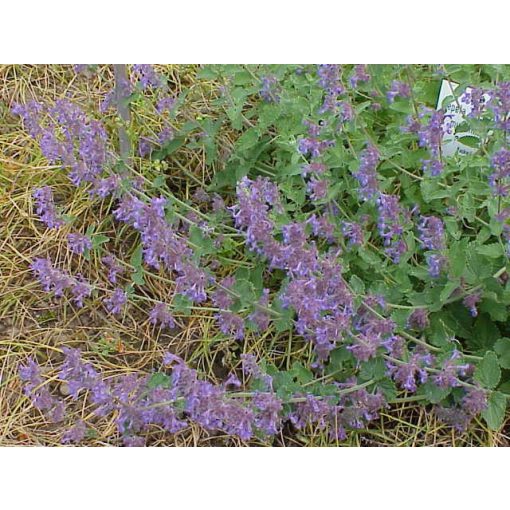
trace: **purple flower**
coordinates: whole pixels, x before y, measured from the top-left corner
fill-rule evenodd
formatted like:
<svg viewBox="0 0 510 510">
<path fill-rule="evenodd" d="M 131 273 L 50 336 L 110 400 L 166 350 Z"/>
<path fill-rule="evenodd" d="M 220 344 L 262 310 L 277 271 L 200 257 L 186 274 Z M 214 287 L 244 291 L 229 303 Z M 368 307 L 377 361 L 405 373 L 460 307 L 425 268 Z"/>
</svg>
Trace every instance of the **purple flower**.
<svg viewBox="0 0 510 510">
<path fill-rule="evenodd" d="M 46 109 L 44 105 L 36 101 L 32 101 L 24 105 L 17 103 L 12 107 L 12 113 L 22 118 L 24 126 L 32 137 L 32 138 L 36 139 L 43 135 L 44 131 L 42 127 L 42 116 L 46 113 Z"/>
<path fill-rule="evenodd" d="M 349 79 L 349 84 L 350 82 L 351 87 L 356 88 L 359 82 L 368 82 L 371 78 L 367 71 L 366 64 L 356 64 L 354 67 L 353 73 Z"/>
<path fill-rule="evenodd" d="M 376 171 L 380 156 L 379 152 L 373 145 L 368 145 L 366 149 L 360 154 L 360 164 L 357 172 L 354 173 L 354 176 L 358 181 L 360 185 L 358 192 L 363 200 L 368 200 L 377 196 L 379 192 L 377 176 L 377 172 Z"/>
<path fill-rule="evenodd" d="M 157 103 L 156 109 L 158 113 L 162 114 L 166 112 L 170 112 L 174 107 L 176 102 L 175 98 L 170 96 L 167 96 L 160 98 Z"/>
<path fill-rule="evenodd" d="M 471 388 L 467 390 L 462 402 L 462 407 L 464 411 L 473 416 L 479 414 L 487 408 L 487 395 L 486 391 L 481 388 Z"/>
<path fill-rule="evenodd" d="M 180 270 L 180 274 L 176 279 L 176 292 L 184 295 L 191 299 L 191 301 L 198 303 L 205 301 L 207 298 L 205 287 L 210 280 L 204 270 L 192 264 L 185 263 Z"/>
<path fill-rule="evenodd" d="M 113 175 L 105 178 L 96 179 L 93 181 L 93 185 L 88 192 L 92 195 L 97 195 L 101 198 L 105 198 L 111 195 L 120 191 L 121 182 L 121 178 L 117 175 Z"/>
<path fill-rule="evenodd" d="M 231 307 L 234 302 L 234 300 L 229 289 L 234 285 L 235 281 L 235 277 L 231 276 L 222 279 L 218 288 L 214 292 L 212 296 L 212 300 L 216 307 L 227 310 Z"/>
<path fill-rule="evenodd" d="M 503 131 L 507 132 L 510 131 L 510 82 L 500 82 L 496 88 L 492 91 L 490 100 L 488 105 L 494 115 L 494 120 L 497 127 Z"/>
<path fill-rule="evenodd" d="M 353 222 L 343 222 L 342 227 L 342 232 L 344 236 L 348 239 L 348 244 L 351 246 L 362 246 L 364 239 L 362 226 L 360 224 Z"/>
<path fill-rule="evenodd" d="M 446 127 L 445 120 L 445 116 L 443 110 L 434 110 L 424 107 L 419 115 L 420 119 L 428 118 L 424 124 L 414 120 L 408 125 L 407 131 L 413 132 L 417 132 L 420 146 L 428 149 L 432 158 L 423 161 L 423 169 L 428 172 L 433 176 L 439 175 L 443 169 L 443 165 L 441 161 L 441 146 Z"/>
<path fill-rule="evenodd" d="M 220 329 L 224 335 L 231 335 L 237 340 L 242 340 L 244 337 L 244 321 L 242 317 L 238 315 L 228 311 L 222 311 L 215 316 L 219 324 Z"/>
<path fill-rule="evenodd" d="M 318 65 L 317 70 L 319 78 L 319 86 L 325 90 L 325 96 L 323 104 L 318 113 L 331 112 L 335 112 L 338 107 L 338 96 L 339 96 L 345 93 L 345 89 L 342 84 L 341 79 L 341 66 L 336 64 L 321 64 L 323 65 Z"/>
<path fill-rule="evenodd" d="M 273 393 L 256 393 L 253 399 L 253 404 L 256 410 L 254 420 L 254 425 L 265 434 L 271 435 L 275 435 L 281 427 L 281 412 L 283 408 L 282 401 Z"/>
<path fill-rule="evenodd" d="M 87 430 L 86 423 L 82 420 L 77 421 L 64 435 L 62 439 L 62 443 L 66 444 L 67 443 L 80 443 L 85 438 Z"/>
<path fill-rule="evenodd" d="M 305 155 L 309 155 L 313 158 L 317 158 L 321 156 L 326 150 L 334 145 L 334 140 L 321 140 L 316 137 L 309 136 L 300 139 L 298 143 L 298 150 L 301 154 Z"/>
<path fill-rule="evenodd" d="M 316 201 L 325 199 L 327 197 L 329 184 L 328 180 L 324 179 L 317 179 L 313 178 L 308 182 L 307 189 L 312 200 Z"/>
<path fill-rule="evenodd" d="M 478 315 L 478 311 L 476 306 L 481 300 L 481 294 L 480 292 L 476 292 L 474 293 L 469 295 L 464 298 L 463 301 L 464 306 L 469 310 L 472 317 L 476 317 Z"/>
<path fill-rule="evenodd" d="M 92 243 L 88 236 L 78 233 L 70 233 L 67 237 L 69 247 L 72 252 L 76 254 L 83 254 L 86 250 L 90 250 L 92 247 Z"/>
<path fill-rule="evenodd" d="M 119 220 L 131 225 L 140 232 L 144 250 L 144 259 L 146 263 L 156 269 L 160 268 L 162 262 L 167 269 L 172 270 L 187 271 L 182 267 L 186 264 L 183 262 L 191 257 L 191 251 L 187 246 L 185 240 L 179 237 L 170 223 L 166 220 L 164 208 L 167 200 L 163 198 L 152 198 L 150 204 L 146 204 L 137 198 L 130 195 L 125 195 L 120 202 L 118 207 L 114 211 L 114 216 Z M 186 284 L 182 280 L 181 285 Z"/>
<path fill-rule="evenodd" d="M 48 228 L 59 228 L 65 223 L 57 211 L 54 201 L 52 189 L 47 186 L 43 186 L 45 187 L 34 189 L 33 196 L 36 201 L 36 212 Z"/>
<path fill-rule="evenodd" d="M 428 313 L 426 308 L 418 308 L 413 311 L 410 315 L 407 322 L 408 327 L 422 331 L 428 327 L 429 325 Z"/>
<path fill-rule="evenodd" d="M 391 85 L 391 87 L 387 93 L 387 99 L 389 103 L 393 103 L 396 97 L 409 98 L 411 94 L 411 90 L 410 86 L 406 83 L 396 80 L 394 80 Z"/>
<path fill-rule="evenodd" d="M 427 254 L 426 259 L 429 271 L 430 276 L 434 278 L 438 278 L 444 267 L 446 266 L 447 260 L 444 256 L 436 254 Z"/>
<path fill-rule="evenodd" d="M 32 270 L 38 277 L 40 282 L 46 292 L 54 292 L 56 297 L 61 297 L 64 295 L 64 291 L 72 286 L 73 280 L 68 274 L 53 267 L 50 259 L 36 258 L 30 266 Z"/>
<path fill-rule="evenodd" d="M 423 248 L 434 250 L 442 250 L 445 248 L 444 227 L 442 220 L 440 218 L 432 216 L 421 216 L 418 226 L 419 234 L 419 241 Z"/>
<path fill-rule="evenodd" d="M 467 91 L 461 96 L 460 101 L 470 106 L 471 110 L 468 117 L 479 118 L 486 109 L 487 102 L 490 102 L 490 99 L 487 100 L 486 94 L 487 95 L 486 91 L 480 88 L 472 88 L 471 90 Z"/>
<path fill-rule="evenodd" d="M 468 364 L 459 364 L 457 361 L 461 355 L 458 351 L 455 350 L 450 357 L 443 362 L 440 372 L 433 377 L 434 383 L 441 388 L 451 388 L 460 386 L 459 380 L 459 376 L 465 376 L 472 366 Z"/>
<path fill-rule="evenodd" d="M 113 284 L 117 283 L 117 276 L 123 274 L 125 270 L 116 260 L 112 255 L 107 255 L 101 259 L 103 263 L 108 269 L 108 280 Z"/>
<path fill-rule="evenodd" d="M 83 304 L 83 298 L 90 295 L 92 291 L 92 287 L 81 278 L 74 278 L 65 272 L 58 269 L 54 268 L 50 260 L 42 258 L 36 258 L 32 263 L 30 267 L 38 278 L 45 291 L 49 292 L 53 291 L 56 297 L 62 297 L 65 290 L 69 290 L 73 296 L 76 303 L 80 308 Z"/>
<path fill-rule="evenodd" d="M 403 238 L 404 228 L 402 219 L 406 217 L 406 213 L 400 204 L 398 196 L 392 195 L 380 194 L 377 199 L 378 217 L 378 231 L 383 240 L 386 252 L 390 257 L 394 263 L 398 263 L 402 254 L 407 251 L 407 246 Z"/>
<path fill-rule="evenodd" d="M 265 102 L 272 103 L 278 103 L 280 100 L 281 86 L 280 88 L 279 83 L 277 77 L 273 75 L 269 75 L 261 77 L 262 85 L 260 92 L 260 95 Z"/>
<path fill-rule="evenodd" d="M 65 412 L 65 406 L 61 399 L 52 396 L 48 388 L 43 379 L 40 367 L 33 358 L 28 358 L 26 365 L 21 365 L 19 369 L 19 375 L 24 384 L 24 394 L 30 398 L 33 406 L 43 412 L 48 419 L 52 422 L 58 422 L 63 420 Z"/>
<path fill-rule="evenodd" d="M 504 197 L 508 196 L 510 189 L 510 183 L 508 179 L 510 176 L 510 150 L 503 148 L 494 154 L 491 161 L 494 171 L 489 177 L 489 183 L 495 196 Z"/>
<path fill-rule="evenodd" d="M 168 306 L 164 303 L 157 303 L 150 312 L 149 317 L 151 323 L 155 325 L 159 323 L 161 328 L 167 327 L 171 329 L 175 327 L 175 321 L 172 315 L 168 309 Z"/>
<path fill-rule="evenodd" d="M 357 335 L 354 339 L 354 343 L 346 348 L 351 351 L 356 359 L 363 362 L 375 357 L 377 353 L 377 350 L 382 344 L 380 335 L 372 333 L 368 334 L 363 334 Z"/>
<path fill-rule="evenodd" d="M 315 161 L 311 162 L 304 165 L 303 164 L 302 171 L 302 176 L 304 177 L 308 175 L 309 174 L 315 174 L 319 175 L 325 173 L 327 169 L 327 167 L 324 163 Z"/>
<path fill-rule="evenodd" d="M 117 287 L 109 298 L 106 298 L 103 300 L 105 304 L 108 311 L 114 314 L 120 314 L 127 301 L 127 293 L 121 289 L 122 288 Z"/>
<path fill-rule="evenodd" d="M 144 90 L 150 87 L 155 88 L 161 88 L 163 85 L 163 80 L 161 76 L 157 74 L 152 65 L 148 64 L 133 64 L 133 72 L 140 84 L 142 89 Z"/>
<path fill-rule="evenodd" d="M 471 416 L 466 413 L 462 410 L 458 408 L 454 407 L 448 408 L 438 406 L 434 408 L 434 410 L 436 415 L 439 420 L 448 425 L 454 428 L 461 433 L 465 432 L 471 421 Z"/>
<path fill-rule="evenodd" d="M 411 355 L 408 362 L 403 363 L 396 365 L 390 365 L 389 368 L 393 378 L 401 387 L 410 392 L 414 393 L 417 389 L 416 381 L 422 384 L 426 382 L 429 377 L 425 368 L 431 366 L 434 359 L 430 353 L 417 348 Z"/>
<path fill-rule="evenodd" d="M 297 403 L 294 410 L 290 415 L 290 421 L 299 431 L 309 425 L 315 425 L 320 430 L 326 428 L 331 409 L 330 405 L 327 401 L 313 395 L 309 394 L 304 397 L 304 401 Z"/>
</svg>

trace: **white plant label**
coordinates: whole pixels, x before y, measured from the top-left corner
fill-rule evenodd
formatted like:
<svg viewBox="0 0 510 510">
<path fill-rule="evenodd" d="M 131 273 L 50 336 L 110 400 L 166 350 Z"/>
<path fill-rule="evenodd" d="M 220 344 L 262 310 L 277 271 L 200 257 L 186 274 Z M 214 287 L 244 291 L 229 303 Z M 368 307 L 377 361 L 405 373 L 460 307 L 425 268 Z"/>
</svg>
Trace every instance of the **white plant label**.
<svg viewBox="0 0 510 510">
<path fill-rule="evenodd" d="M 463 123 L 473 108 L 469 99 L 469 95 L 472 89 L 468 87 L 460 96 L 455 96 L 454 91 L 460 84 L 446 80 L 442 80 L 437 105 L 437 109 L 441 108 L 445 99 L 450 98 L 456 98 L 444 107 L 445 117 L 443 128 L 444 132 L 442 146 L 442 152 L 443 156 L 451 156 L 457 153 L 462 154 L 469 154 L 478 150 L 462 142 L 463 137 L 471 140 L 480 138 L 471 131 L 463 131 L 457 134 L 456 127 Z M 488 95 L 484 95 L 485 102 L 489 99 Z"/>
</svg>

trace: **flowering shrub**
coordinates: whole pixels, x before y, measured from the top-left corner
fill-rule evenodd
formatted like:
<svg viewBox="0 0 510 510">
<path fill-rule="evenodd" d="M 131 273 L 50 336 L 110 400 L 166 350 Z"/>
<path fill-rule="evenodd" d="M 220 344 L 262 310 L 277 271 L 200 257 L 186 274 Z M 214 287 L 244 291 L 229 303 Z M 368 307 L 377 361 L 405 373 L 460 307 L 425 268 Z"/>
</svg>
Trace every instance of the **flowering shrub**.
<svg viewBox="0 0 510 510">
<path fill-rule="evenodd" d="M 108 217 L 136 235 L 137 243 L 127 259 L 114 242 L 90 229 L 68 235 L 69 254 L 89 260 L 92 253 L 100 257 L 110 287 L 88 279 L 86 274 L 68 274 L 51 258 L 36 258 L 30 267 L 45 291 L 72 298 L 72 306 L 82 307 L 90 299 L 100 297 L 107 313 L 123 316 L 133 300 L 151 303 L 147 318 L 160 328 L 174 328 L 177 313 L 213 312 L 219 332 L 242 346 L 259 337 L 302 342 L 313 350 L 312 361 L 306 366 L 296 358 L 284 367 L 241 353 L 242 370 L 214 385 L 174 354 L 167 352 L 157 372 L 106 378 L 75 349 L 66 348 L 58 377 L 70 387 L 67 401 L 50 392 L 41 367 L 31 358 L 19 369 L 27 397 L 51 421 L 63 420 L 68 401 L 86 398 L 97 416 L 113 415 L 126 445 L 140 445 L 152 425 L 174 434 L 192 421 L 211 431 L 222 431 L 245 440 L 275 436 L 285 425 L 299 430 L 311 425 L 327 431 L 332 440 L 342 440 L 349 429 L 365 428 L 387 405 L 408 400 L 431 406 L 438 418 L 462 432 L 479 414 L 493 430 L 502 426 L 510 384 L 510 332 L 507 322 L 510 299 L 507 264 L 510 248 L 510 154 L 509 143 L 510 72 L 498 66 L 242 66 L 208 66 L 200 70 L 200 78 L 217 82 L 217 118 L 180 119 L 179 108 L 187 98 L 172 96 L 167 77 L 148 64 L 134 65 L 101 104 L 101 112 L 86 112 L 69 98 L 50 105 L 37 102 L 12 107 L 49 162 L 63 166 L 72 184 L 84 188 Z M 195 188 L 192 201 L 180 198 L 165 175 L 164 164 L 183 146 L 205 150 L 206 163 L 217 170 L 207 189 Z M 70 222 L 56 189 L 45 187 L 34 190 L 35 212 L 44 227 L 55 230 Z M 435 109 L 441 80 L 461 83 L 450 100 L 467 113 L 459 126 L 451 126 L 445 113 L 446 103 Z M 141 292 L 150 273 L 166 279 L 174 297 L 162 303 Z M 443 155 L 443 135 L 453 131 L 474 149 L 466 154 Z M 223 128 L 237 134 L 226 160 L 220 156 L 216 138 Z M 78 422 L 64 435 L 63 442 L 78 442 L 86 436 L 86 423 Z M 132 119 L 150 115 L 161 128 L 153 133 Z M 129 154 L 115 148 L 125 133 L 129 138 Z M 128 104 L 130 117 L 118 113 Z"/>
</svg>

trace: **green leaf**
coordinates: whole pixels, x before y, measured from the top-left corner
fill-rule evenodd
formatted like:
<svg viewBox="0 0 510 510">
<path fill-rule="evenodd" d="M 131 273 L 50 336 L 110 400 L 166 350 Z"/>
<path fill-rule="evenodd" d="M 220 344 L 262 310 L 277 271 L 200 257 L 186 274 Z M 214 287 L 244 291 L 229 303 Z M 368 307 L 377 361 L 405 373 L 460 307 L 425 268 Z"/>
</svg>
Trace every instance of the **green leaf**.
<svg viewBox="0 0 510 510">
<path fill-rule="evenodd" d="M 367 381 L 371 379 L 377 381 L 385 377 L 386 370 L 386 366 L 383 358 L 377 357 L 362 363 L 361 368 L 359 374 L 360 380 Z"/>
<path fill-rule="evenodd" d="M 172 307 L 174 312 L 183 314 L 184 315 L 190 315 L 192 302 L 188 297 L 181 294 L 176 294 L 173 299 L 172 303 Z"/>
<path fill-rule="evenodd" d="M 441 388 L 436 385 L 432 381 L 428 380 L 419 389 L 418 394 L 424 395 L 427 400 L 431 403 L 435 404 L 440 402 L 446 398 L 451 392 L 451 388 Z"/>
<path fill-rule="evenodd" d="M 486 245 L 480 246 L 475 249 L 478 254 L 486 256 L 490 258 L 498 258 L 504 255 L 502 246 L 498 243 L 494 243 Z"/>
<path fill-rule="evenodd" d="M 358 295 L 364 295 L 365 291 L 365 284 L 361 278 L 360 278 L 356 275 L 352 275 L 349 281 L 349 283 L 354 292 Z"/>
<path fill-rule="evenodd" d="M 485 351 L 493 349 L 494 343 L 502 336 L 498 328 L 490 318 L 485 314 L 480 314 L 476 320 L 472 335 L 468 339 L 469 346 L 476 350 Z"/>
<path fill-rule="evenodd" d="M 493 391 L 488 399 L 488 407 L 482 412 L 482 416 L 485 420 L 489 428 L 496 431 L 499 430 L 503 423 L 505 417 L 507 402 L 507 396 L 499 391 Z"/>
<path fill-rule="evenodd" d="M 257 144 L 259 136 L 257 132 L 253 127 L 244 133 L 236 142 L 236 146 L 238 150 L 244 151 L 251 148 Z"/>
<path fill-rule="evenodd" d="M 396 398 L 398 393 L 397 387 L 393 381 L 387 378 L 385 378 L 377 382 L 376 387 L 381 390 L 385 397 L 388 402 Z"/>
<path fill-rule="evenodd" d="M 285 331 L 293 330 L 293 325 L 294 311 L 289 307 L 283 307 L 279 298 L 276 298 L 272 304 L 272 307 L 280 314 L 273 319 L 274 326 L 277 333 L 281 333 Z"/>
<path fill-rule="evenodd" d="M 92 242 L 92 249 L 94 250 L 98 248 L 103 244 L 109 241 L 110 239 L 109 237 L 101 234 L 98 234 L 93 236 L 91 240 Z"/>
<path fill-rule="evenodd" d="M 166 374 L 159 372 L 155 372 L 157 373 L 152 374 L 147 384 L 149 389 L 153 389 L 159 387 L 169 388 L 171 385 L 171 378 Z"/>
<path fill-rule="evenodd" d="M 460 278 L 464 271 L 466 263 L 468 238 L 461 241 L 455 242 L 449 251 L 449 268 L 451 277 L 456 278 Z"/>
<path fill-rule="evenodd" d="M 501 377 L 501 371 L 496 354 L 492 351 L 488 351 L 479 363 L 475 371 L 474 377 L 484 388 L 493 389 L 498 385 Z"/>
<path fill-rule="evenodd" d="M 141 286 L 145 285 L 145 281 L 144 272 L 143 268 L 140 267 L 139 269 L 131 274 L 131 281 L 136 285 Z"/>
<path fill-rule="evenodd" d="M 177 137 L 163 145 L 161 149 L 152 152 L 151 156 L 151 160 L 162 160 L 169 156 L 183 146 L 185 142 L 185 137 Z"/>
<path fill-rule="evenodd" d="M 205 235 L 203 230 L 194 225 L 190 227 L 190 240 L 192 244 L 196 245 L 195 252 L 195 254 L 199 257 L 213 253 L 216 251 L 213 240 L 209 237 Z"/>
<path fill-rule="evenodd" d="M 156 188 L 160 188 L 164 186 L 166 182 L 166 176 L 163 174 L 159 174 L 152 182 L 152 186 Z"/>
<path fill-rule="evenodd" d="M 441 303 L 445 303 L 451 295 L 460 285 L 460 280 L 455 279 L 447 282 L 440 295 L 440 301 Z"/>
<path fill-rule="evenodd" d="M 471 148 L 478 148 L 480 144 L 480 140 L 477 136 L 469 135 L 465 135 L 467 136 L 457 137 L 457 141 Z"/>
<path fill-rule="evenodd" d="M 510 338 L 500 338 L 494 345 L 494 350 L 498 355 L 498 361 L 500 366 L 505 369 L 510 369 Z"/>
<path fill-rule="evenodd" d="M 134 251 L 130 259 L 130 264 L 136 269 L 141 268 L 143 259 L 143 247 L 140 243 Z"/>
</svg>

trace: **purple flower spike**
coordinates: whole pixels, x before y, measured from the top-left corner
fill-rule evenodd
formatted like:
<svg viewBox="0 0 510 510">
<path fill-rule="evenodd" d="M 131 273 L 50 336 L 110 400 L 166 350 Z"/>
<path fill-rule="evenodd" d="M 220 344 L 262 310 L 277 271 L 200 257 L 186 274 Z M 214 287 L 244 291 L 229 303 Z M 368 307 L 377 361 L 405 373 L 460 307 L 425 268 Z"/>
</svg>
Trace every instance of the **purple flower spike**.
<svg viewBox="0 0 510 510">
<path fill-rule="evenodd" d="M 127 302 L 127 293 L 120 288 L 116 288 L 110 298 L 104 298 L 104 302 L 109 312 L 113 314 L 120 314 L 123 308 Z"/>
<path fill-rule="evenodd" d="M 42 222 L 46 224 L 48 228 L 59 228 L 65 223 L 58 213 L 54 202 L 53 193 L 50 187 L 44 186 L 45 187 L 34 189 L 33 196 L 36 201 L 36 212 L 39 216 Z"/>
<path fill-rule="evenodd" d="M 83 254 L 86 250 L 90 250 L 92 247 L 92 243 L 88 236 L 78 233 L 72 233 L 67 236 L 68 241 L 68 245 L 71 251 L 76 254 Z"/>
<path fill-rule="evenodd" d="M 155 325 L 159 324 L 161 328 L 167 328 L 171 329 L 175 327 L 175 321 L 172 315 L 168 309 L 168 306 L 164 303 L 157 303 L 150 312 L 149 317 L 151 323 Z"/>
</svg>

